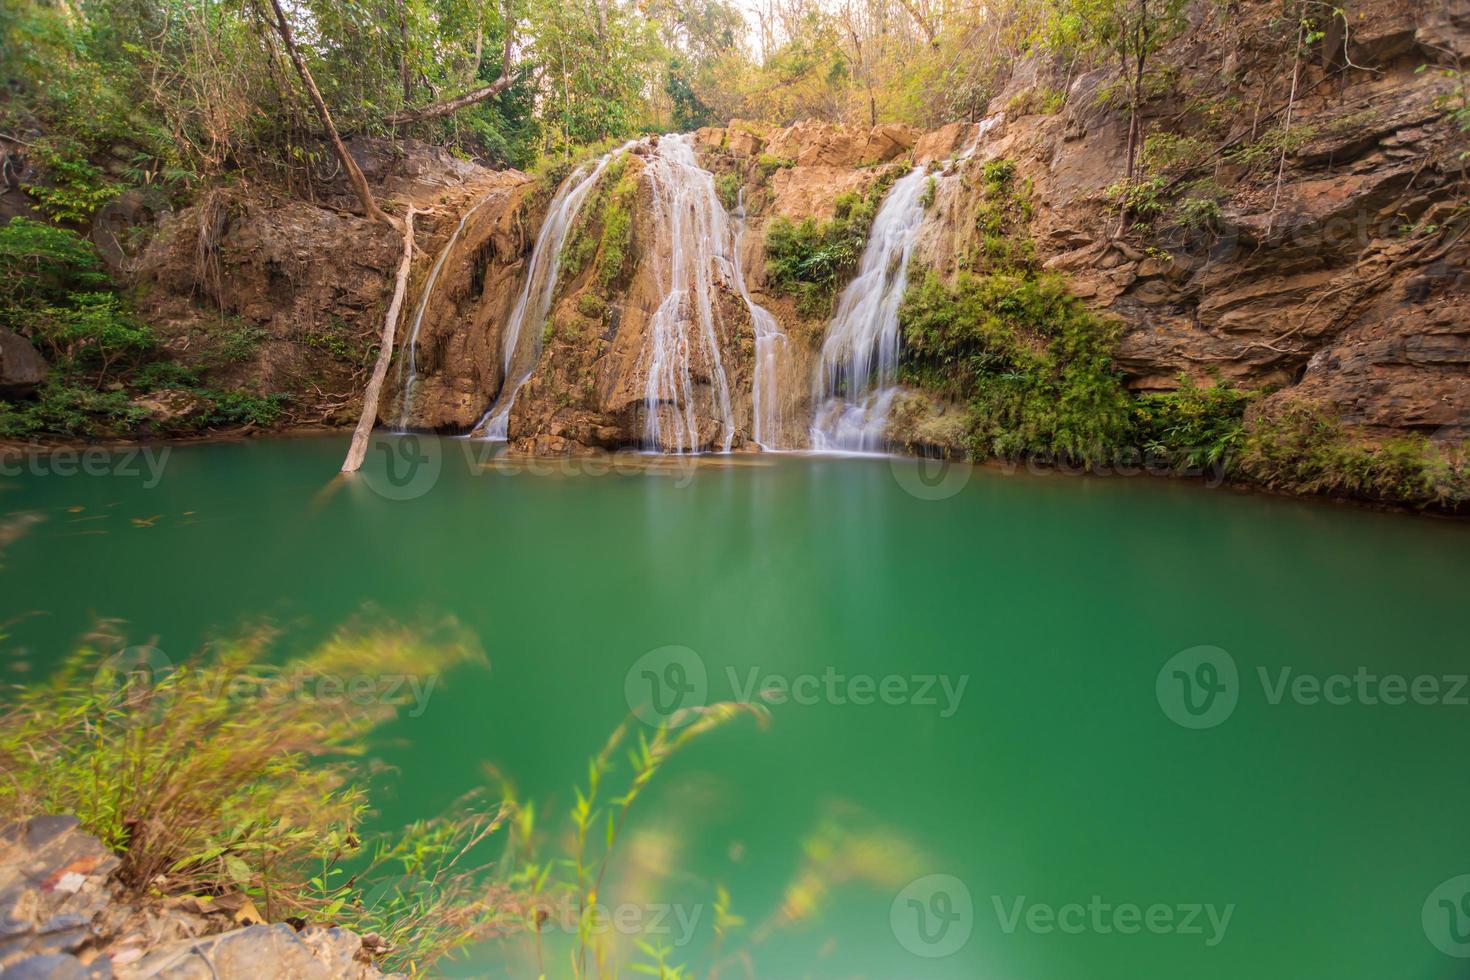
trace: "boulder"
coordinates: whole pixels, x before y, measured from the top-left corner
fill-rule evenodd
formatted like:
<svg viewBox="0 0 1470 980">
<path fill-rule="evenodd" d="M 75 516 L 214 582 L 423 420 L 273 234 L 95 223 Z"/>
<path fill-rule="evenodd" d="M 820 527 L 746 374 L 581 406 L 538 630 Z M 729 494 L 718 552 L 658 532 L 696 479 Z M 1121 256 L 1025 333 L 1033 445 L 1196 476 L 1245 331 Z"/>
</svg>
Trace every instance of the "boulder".
<svg viewBox="0 0 1470 980">
<path fill-rule="evenodd" d="M 47 376 L 48 368 L 44 359 L 26 339 L 7 329 L 0 328 L 0 397 L 11 398 L 22 397 L 31 393 Z"/>
</svg>

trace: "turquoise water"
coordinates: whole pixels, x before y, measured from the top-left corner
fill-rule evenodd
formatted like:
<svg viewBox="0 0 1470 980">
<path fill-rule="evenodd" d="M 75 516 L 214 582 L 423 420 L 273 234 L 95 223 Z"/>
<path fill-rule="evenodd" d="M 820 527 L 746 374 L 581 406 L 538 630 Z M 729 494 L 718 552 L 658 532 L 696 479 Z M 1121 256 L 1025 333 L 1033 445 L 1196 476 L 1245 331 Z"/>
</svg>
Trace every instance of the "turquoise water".
<svg viewBox="0 0 1470 980">
<path fill-rule="evenodd" d="M 932 487 L 911 466 L 877 459 L 739 457 L 689 466 L 667 463 L 476 465 L 463 441 L 428 442 L 391 460 L 376 451 L 358 479 L 334 484 L 346 440 L 305 438 L 174 449 L 156 486 L 145 477 L 27 474 L 0 477 L 0 512 L 33 511 L 45 517 L 0 556 L 0 621 L 11 620 L 0 666 L 11 681 L 39 678 L 95 616 L 125 618 L 132 638 L 183 656 L 211 632 L 265 615 L 285 622 L 302 645 L 371 604 L 393 616 L 453 614 L 479 635 L 491 667 L 459 669 L 385 733 L 379 754 L 395 768 L 374 787 L 384 827 L 444 810 L 498 764 L 556 822 L 598 745 L 631 710 L 667 706 L 702 670 L 709 702 L 788 685 L 802 696 L 771 705 L 769 726 L 737 721 L 683 749 L 636 805 L 601 896 L 639 932 L 675 948 L 673 960 L 725 977 L 1442 978 L 1467 975 L 1457 942 L 1470 928 L 1455 876 L 1470 873 L 1470 709 L 1454 678 L 1470 668 L 1465 627 L 1470 531 L 1465 525 L 1153 480 L 956 470 Z M 535 976 L 527 945 L 482 947 L 448 971 L 461 976 Z M 746 924 L 717 942 L 712 926 L 717 885 Z M 433 460 L 414 472 L 401 465 L 425 450 Z"/>
</svg>

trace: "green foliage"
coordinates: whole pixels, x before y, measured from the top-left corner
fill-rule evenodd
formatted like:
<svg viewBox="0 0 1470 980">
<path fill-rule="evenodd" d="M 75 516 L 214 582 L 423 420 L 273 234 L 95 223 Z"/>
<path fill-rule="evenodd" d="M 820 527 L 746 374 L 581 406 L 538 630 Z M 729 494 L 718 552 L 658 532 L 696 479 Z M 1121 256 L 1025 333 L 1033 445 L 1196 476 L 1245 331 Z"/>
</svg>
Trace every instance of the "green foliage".
<svg viewBox="0 0 1470 980">
<path fill-rule="evenodd" d="M 60 362 L 63 368 L 95 370 L 99 388 L 108 373 L 119 361 L 130 359 L 135 363 L 154 348 L 155 340 L 151 329 L 138 321 L 118 296 L 111 292 L 72 293 L 64 306 L 41 306 L 29 311 L 25 319 L 31 336 L 49 348 L 53 362 Z"/>
<path fill-rule="evenodd" d="M 1053 115 L 1060 111 L 1065 104 L 1067 94 L 1064 90 L 1047 86 L 1033 86 L 1018 93 L 1007 103 L 1006 110 L 1007 114 L 1013 117 L 1029 115 Z"/>
<path fill-rule="evenodd" d="M 106 285 L 108 281 L 92 243 L 76 232 L 17 216 L 0 227 L 0 323 L 14 324 L 17 312 L 39 305 L 54 305 L 65 301 L 72 293 L 93 291 Z"/>
<path fill-rule="evenodd" d="M 1130 182 L 1120 181 L 1108 187 L 1105 195 L 1111 207 L 1136 222 L 1148 223 L 1162 215 L 1170 208 L 1166 194 L 1169 183 L 1166 177 L 1156 174 L 1142 177 Z"/>
<path fill-rule="evenodd" d="M 207 421 L 209 425 L 237 426 L 250 425 L 265 428 L 272 426 L 280 419 L 286 397 L 275 393 L 263 396 L 243 391 L 219 391 L 208 389 L 199 389 L 199 393 L 210 399 L 215 407 Z"/>
<path fill-rule="evenodd" d="M 937 189 L 937 182 L 935 176 L 931 175 L 926 180 L 924 188 L 920 198 L 920 204 L 925 210 L 929 210 L 933 205 L 935 201 Z"/>
<path fill-rule="evenodd" d="M 249 362 L 255 358 L 261 346 L 269 336 L 268 332 L 241 317 L 232 316 L 226 318 L 215 328 L 209 332 L 211 346 L 210 359 L 214 364 L 221 366 Z"/>
<path fill-rule="evenodd" d="M 715 178 L 716 190 L 722 205 L 727 211 L 732 212 L 737 208 L 739 201 L 739 195 L 743 182 L 741 177 L 737 172 L 727 171 L 718 174 Z"/>
<path fill-rule="evenodd" d="M 1450 510 L 1463 509 L 1470 501 L 1470 443 L 1444 448 L 1419 435 L 1373 440 L 1353 433 L 1323 405 L 1296 398 L 1269 415 L 1255 419 L 1246 434 L 1238 468 L 1246 478 L 1269 487 L 1297 493 L 1321 493 Z"/>
<path fill-rule="evenodd" d="M 797 165 L 793 159 L 776 157 L 762 152 L 757 159 L 757 165 L 763 176 L 768 178 L 778 170 L 791 168 Z"/>
<path fill-rule="evenodd" d="M 32 158 L 45 181 L 38 183 L 24 184 L 24 188 L 37 202 L 45 214 L 54 221 L 66 223 L 82 223 L 89 221 L 98 208 L 115 198 L 122 188 L 119 184 L 104 178 L 102 171 L 87 160 L 83 148 L 75 141 L 59 138 L 37 140 L 31 147 Z"/>
<path fill-rule="evenodd" d="M 1180 376 L 1177 391 L 1142 395 L 1136 400 L 1133 413 L 1135 427 L 1143 450 L 1151 457 L 1166 459 L 1176 470 L 1197 469 L 1226 465 L 1239 448 L 1243 437 L 1242 415 L 1256 393 L 1237 389 L 1219 379 L 1207 387 L 1198 386 L 1187 376 Z"/>
<path fill-rule="evenodd" d="M 1028 225 L 1033 214 L 1028 181 L 1018 185 L 1014 161 L 1002 158 L 986 162 L 981 169 L 983 196 L 976 209 L 976 227 L 980 234 L 980 249 L 978 254 L 971 257 L 971 264 L 977 269 L 1004 270 L 1029 267 L 1035 260 L 1035 245 L 1028 232 Z"/>
<path fill-rule="evenodd" d="M 865 196 L 851 191 L 836 198 L 833 218 L 819 222 L 810 218 L 795 222 L 783 216 L 775 218 L 768 227 L 765 245 L 771 288 L 775 293 L 795 296 L 800 311 L 806 316 L 824 316 L 830 313 L 833 300 L 859 263 L 872 222 L 888 189 L 899 174 L 899 168 L 888 168 L 869 188 Z"/>
<path fill-rule="evenodd" d="M 969 405 L 969 444 L 975 458 L 1041 455 L 1081 461 L 1102 460 L 1124 442 L 1129 430 L 1128 400 L 1112 362 L 1119 326 L 1090 314 L 1057 277 L 1010 273 L 980 275 L 964 272 L 950 286 L 931 273 L 909 288 L 899 315 L 904 337 L 902 373 L 907 381 L 966 400 Z"/>
<path fill-rule="evenodd" d="M 1147 171 L 1186 171 L 1200 165 L 1208 157 L 1209 149 L 1205 142 L 1197 138 L 1164 132 L 1155 132 L 1148 135 L 1144 141 L 1140 161 Z"/>
<path fill-rule="evenodd" d="M 497 913 L 471 886 L 473 877 L 455 867 L 455 857 L 502 826 L 504 811 L 416 824 L 401 837 L 365 847 L 357 835 L 366 810 L 364 766 L 356 762 L 373 730 L 393 717 L 397 702 L 384 683 L 372 700 L 342 694 L 344 680 L 437 676 L 455 666 L 483 659 L 474 642 L 451 622 L 424 629 L 387 624 L 346 626 L 305 656 L 274 667 L 268 660 L 273 633 L 262 630 L 212 644 L 209 653 L 172 666 L 128 652 L 122 639 L 97 630 L 49 682 L 20 688 L 0 714 L 0 760 L 8 777 L 0 786 L 0 816 L 9 821 L 43 813 L 75 813 L 85 829 L 122 854 L 119 880 L 136 894 L 208 895 L 237 889 L 251 898 L 269 921 L 295 916 L 375 932 L 390 940 L 387 966 L 407 968 L 430 962 L 466 940 L 464 933 Z"/>
<path fill-rule="evenodd" d="M 23 440 L 48 435 L 79 437 L 114 436 L 126 434 L 143 421 L 144 413 L 131 404 L 125 391 L 100 391 L 59 374 L 53 374 L 41 387 L 34 399 L 17 402 L 0 401 L 0 437 Z"/>
</svg>

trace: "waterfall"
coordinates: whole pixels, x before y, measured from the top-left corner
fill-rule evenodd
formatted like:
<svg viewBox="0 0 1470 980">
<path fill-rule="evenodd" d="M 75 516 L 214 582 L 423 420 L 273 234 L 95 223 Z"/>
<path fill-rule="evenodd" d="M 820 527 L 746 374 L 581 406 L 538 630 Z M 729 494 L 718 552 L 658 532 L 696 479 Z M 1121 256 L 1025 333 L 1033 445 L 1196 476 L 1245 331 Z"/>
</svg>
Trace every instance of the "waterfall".
<svg viewBox="0 0 1470 980">
<path fill-rule="evenodd" d="M 579 167 L 563 181 L 551 202 L 536 239 L 524 284 L 502 335 L 504 379 L 500 396 L 473 429 L 485 439 L 504 441 L 508 439 L 508 418 L 518 392 L 534 371 L 540 356 L 543 339 L 543 327 L 555 293 L 563 244 L 583 205 L 610 162 L 635 144 L 631 141 L 599 158 L 593 165 Z M 512 376 L 512 368 L 522 335 L 530 339 L 531 349 L 522 370 Z"/>
<path fill-rule="evenodd" d="M 892 402 L 899 389 L 897 379 L 900 348 L 898 313 L 906 289 L 909 261 L 925 218 L 924 192 L 929 169 L 920 165 L 895 183 L 888 192 L 874 220 L 857 274 L 842 293 L 822 347 L 810 435 L 812 448 L 820 451 L 881 452 L 887 448 L 885 434 Z M 977 122 L 973 136 L 949 164 L 966 162 L 976 153 L 987 135 L 1005 119 L 1002 113 Z M 948 166 L 938 180 L 947 181 L 957 172 Z"/>
<path fill-rule="evenodd" d="M 711 442 L 701 435 L 700 411 L 720 422 L 719 446 L 728 453 L 735 434 L 728 383 L 721 358 L 714 293 L 716 270 L 737 280 L 743 279 L 728 254 L 732 243 L 727 215 L 715 190 L 713 175 L 698 166 L 690 138 L 686 134 L 660 138 L 648 167 L 653 193 L 653 217 L 661 245 L 654 251 L 656 280 L 663 298 L 648 324 L 644 447 L 655 451 L 698 452 Z M 702 400 L 714 404 L 696 405 L 695 364 L 701 362 L 711 394 Z"/>
<path fill-rule="evenodd" d="M 435 286 L 448 257 L 457 243 L 469 219 L 498 192 L 491 191 L 463 213 L 455 229 L 433 263 L 416 306 L 407 336 L 405 356 L 399 361 L 398 379 L 399 389 L 402 393 L 398 429 L 405 432 L 411 420 L 412 398 L 418 378 L 417 347 L 422 322 Z"/>
<path fill-rule="evenodd" d="M 754 331 L 755 359 L 752 381 L 752 428 L 754 441 L 764 450 L 777 449 L 783 435 L 779 410 L 779 365 L 787 340 L 776 319 L 768 310 L 753 301 L 739 263 L 740 246 L 746 231 L 745 192 L 743 186 L 739 192 L 735 214 L 736 230 L 733 241 L 734 275 L 738 291 L 750 314 Z"/>
<path fill-rule="evenodd" d="M 875 218 L 855 277 L 842 292 L 822 347 L 810 437 L 813 450 L 875 452 L 885 449 L 884 433 L 892 400 L 896 393 L 899 352 L 898 312 L 907 284 L 907 267 L 926 212 L 922 199 L 928 169 L 917 166 L 889 189 Z"/>
</svg>

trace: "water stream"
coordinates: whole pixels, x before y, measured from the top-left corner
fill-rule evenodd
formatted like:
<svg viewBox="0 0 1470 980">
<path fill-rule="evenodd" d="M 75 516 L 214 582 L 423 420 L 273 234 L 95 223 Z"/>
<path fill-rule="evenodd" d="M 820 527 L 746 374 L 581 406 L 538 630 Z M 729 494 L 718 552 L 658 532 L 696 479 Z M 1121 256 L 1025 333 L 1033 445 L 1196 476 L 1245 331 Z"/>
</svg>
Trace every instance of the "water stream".
<svg viewBox="0 0 1470 980">
<path fill-rule="evenodd" d="M 691 139 L 686 135 L 664 136 L 654 149 L 648 168 L 653 190 L 653 217 L 660 241 L 654 250 L 655 274 L 662 298 L 647 327 L 644 441 L 645 449 L 677 453 L 698 452 L 715 446 L 728 453 L 736 435 L 728 382 L 722 360 L 715 302 L 716 270 L 739 281 L 741 277 L 728 252 L 732 242 L 727 214 L 719 201 L 712 174 L 698 166 Z M 701 419 L 719 422 L 719 434 L 711 438 L 702 433 Z"/>
<path fill-rule="evenodd" d="M 916 167 L 890 188 L 873 222 L 857 274 L 842 293 L 822 347 L 814 401 L 816 407 L 810 432 L 811 447 L 820 451 L 878 452 L 885 448 L 884 433 L 891 403 L 897 391 L 899 352 L 898 310 L 907 286 L 907 267 L 925 215 L 923 193 L 928 176 L 926 167 Z"/>
<path fill-rule="evenodd" d="M 502 339 L 504 380 L 499 397 L 473 430 L 487 440 L 507 441 L 509 415 L 518 392 L 533 372 L 540 357 L 543 340 L 543 327 L 555 293 L 563 244 L 583 205 L 610 162 L 634 144 L 630 142 L 599 158 L 592 166 L 582 165 L 564 180 L 551 202 L 536 239 L 527 274 L 515 307 L 506 324 Z M 511 375 L 522 336 L 531 346 L 519 371 Z"/>
<path fill-rule="evenodd" d="M 426 280 L 418 303 L 415 309 L 406 340 L 404 356 L 399 360 L 398 381 L 402 393 L 398 430 L 406 432 L 412 417 L 412 400 L 418 377 L 417 346 L 422 323 L 436 284 L 448 257 L 455 247 L 469 219 L 495 195 L 497 191 L 492 191 L 464 212 L 450 237 L 437 256 Z"/>
<path fill-rule="evenodd" d="M 745 191 L 741 187 L 734 215 L 736 230 L 733 240 L 734 277 L 738 290 L 751 316 L 755 342 L 755 359 L 752 382 L 752 431 L 754 441 L 764 450 L 781 449 L 784 435 L 780 417 L 779 367 L 786 350 L 787 338 L 773 314 L 753 301 L 739 262 L 740 248 L 746 233 Z"/>
<path fill-rule="evenodd" d="M 810 435 L 812 448 L 819 451 L 878 453 L 888 448 L 885 434 L 892 402 L 899 389 L 897 382 L 900 342 L 898 313 L 906 287 L 909 261 L 926 217 L 925 192 L 929 169 L 920 165 L 895 183 L 886 196 L 874 221 L 857 275 L 842 293 L 822 349 L 814 399 L 815 409 Z M 960 173 L 954 166 L 972 158 L 990 132 L 1004 120 L 1004 113 L 982 119 L 961 151 L 950 158 L 935 179 L 943 184 Z"/>
</svg>

